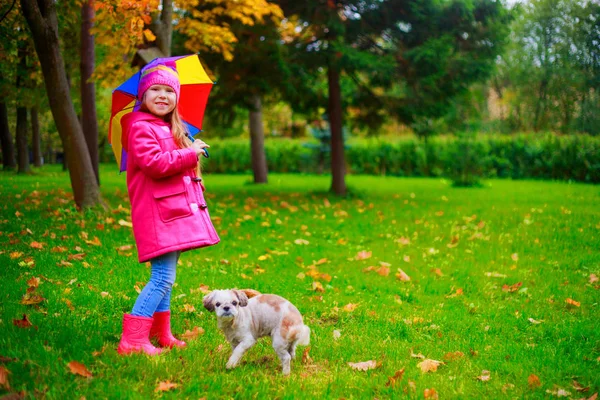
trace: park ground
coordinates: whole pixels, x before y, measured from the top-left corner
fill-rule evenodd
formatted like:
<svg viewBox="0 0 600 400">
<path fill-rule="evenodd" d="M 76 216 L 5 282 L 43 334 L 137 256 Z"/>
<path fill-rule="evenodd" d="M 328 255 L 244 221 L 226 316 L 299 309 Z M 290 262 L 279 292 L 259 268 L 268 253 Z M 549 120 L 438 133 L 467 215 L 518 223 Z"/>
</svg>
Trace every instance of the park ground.
<svg viewBox="0 0 600 400">
<path fill-rule="evenodd" d="M 564 182 L 488 180 L 480 188 L 456 188 L 443 179 L 347 176 L 352 195 L 342 199 L 326 193 L 331 180 L 328 176 L 271 174 L 267 185 L 254 186 L 247 175 L 205 175 L 210 213 L 222 240 L 219 245 L 182 254 L 172 304 L 174 333 L 185 336 L 190 346 L 157 357 L 117 355 L 116 348 L 120 337 L 122 313 L 129 312 L 139 291 L 149 276 L 148 264 L 138 264 L 131 231 L 125 178 L 112 164 L 101 168 L 102 194 L 109 208 L 79 212 L 74 208 L 67 174 L 53 165 L 20 177 L 10 172 L 0 172 L 0 261 L 3 265 L 0 284 L 0 395 L 16 393 L 33 398 L 381 398 L 594 398 L 600 386 L 600 340 L 598 317 L 600 261 L 600 194 L 597 186 Z M 202 307 L 202 297 L 213 288 L 250 288 L 287 297 L 299 308 L 312 331 L 311 346 L 300 349 L 290 377 L 281 377 L 279 363 L 267 339 L 259 342 L 233 372 L 224 369 L 231 350 L 216 327 L 216 318 Z"/>
</svg>

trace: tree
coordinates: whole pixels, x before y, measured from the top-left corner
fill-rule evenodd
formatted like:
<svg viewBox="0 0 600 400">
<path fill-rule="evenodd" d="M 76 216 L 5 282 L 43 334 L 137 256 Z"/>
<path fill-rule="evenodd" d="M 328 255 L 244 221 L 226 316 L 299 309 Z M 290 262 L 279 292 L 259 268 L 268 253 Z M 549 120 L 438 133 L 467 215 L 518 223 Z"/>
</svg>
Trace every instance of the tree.
<svg viewBox="0 0 600 400">
<path fill-rule="evenodd" d="M 15 153 L 12 134 L 11 134 L 8 122 L 8 118 L 7 107 L 5 102 L 0 102 L 0 144 L 2 148 L 3 166 L 4 170 L 14 169 L 16 166 Z"/>
<path fill-rule="evenodd" d="M 28 144 L 28 135 L 29 131 L 28 127 L 27 108 L 23 101 L 19 99 L 17 106 L 16 115 L 17 113 L 16 134 L 18 173 L 26 173 L 30 171 L 29 153 Z M 17 91 L 23 91 L 26 86 L 25 80 L 28 74 L 26 42 L 19 42 L 18 56 L 16 87 Z"/>
<path fill-rule="evenodd" d="M 81 125 L 85 138 L 96 180 L 98 184 L 100 183 L 99 174 L 98 135 L 98 127 L 96 109 L 96 102 L 95 83 L 91 80 L 95 65 L 95 52 L 94 38 L 91 33 L 94 17 L 93 0 L 84 0 L 81 6 L 80 65 L 81 118 Z"/>
<path fill-rule="evenodd" d="M 233 21 L 230 28 L 238 40 L 233 49 L 234 62 L 230 62 L 217 54 L 205 56 L 206 61 L 214 67 L 214 73 L 220 78 L 211 97 L 210 114 L 224 125 L 229 125 L 234 119 L 237 107 L 247 109 L 249 115 L 250 149 L 254 183 L 266 183 L 268 179 L 268 168 L 264 145 L 263 103 L 273 101 L 280 98 L 281 88 L 285 87 L 290 75 L 281 53 L 282 47 L 279 43 L 280 35 L 277 29 L 283 16 L 278 6 L 272 6 L 272 17 L 263 19 L 262 23 L 248 25 Z"/>
<path fill-rule="evenodd" d="M 70 177 L 76 205 L 81 208 L 87 208 L 101 203 L 101 197 L 82 129 L 77 117 L 70 94 L 63 58 L 60 52 L 58 25 L 55 2 L 51 0 L 20 0 L 21 8 L 31 32 L 37 54 L 41 64 L 46 90 L 49 100 L 52 113 L 67 156 Z"/>
</svg>

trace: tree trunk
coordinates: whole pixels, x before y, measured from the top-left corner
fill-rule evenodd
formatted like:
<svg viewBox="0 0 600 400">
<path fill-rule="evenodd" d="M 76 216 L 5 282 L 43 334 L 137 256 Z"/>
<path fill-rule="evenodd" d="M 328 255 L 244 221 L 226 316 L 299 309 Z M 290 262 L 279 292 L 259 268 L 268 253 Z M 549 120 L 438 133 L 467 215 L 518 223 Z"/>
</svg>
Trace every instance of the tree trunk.
<svg viewBox="0 0 600 400">
<path fill-rule="evenodd" d="M 261 97 L 256 94 L 251 97 L 251 104 L 252 108 L 249 113 L 249 124 L 251 147 L 251 159 L 254 178 L 254 183 L 267 183 L 267 178 L 268 170 L 264 146 L 264 133 L 262 115 L 262 110 Z"/>
<path fill-rule="evenodd" d="M 26 173 L 30 172 L 30 168 L 28 144 L 27 110 L 25 107 L 18 107 L 17 110 L 16 139 L 17 149 L 18 173 Z"/>
<path fill-rule="evenodd" d="M 337 66 L 330 62 L 328 70 L 328 82 L 329 96 L 328 113 L 331 132 L 331 162 L 332 180 L 331 191 L 338 195 L 345 195 L 347 190 L 345 180 L 345 164 L 344 147 L 342 129 L 342 108 L 341 99 L 340 76 L 339 71 Z"/>
<path fill-rule="evenodd" d="M 15 150 L 12 136 L 9 128 L 7 110 L 6 103 L 0 102 L 0 143 L 2 148 L 3 166 L 4 170 L 13 169 L 16 167 Z"/>
<path fill-rule="evenodd" d="M 43 164 L 43 159 L 41 147 L 41 139 L 39 125 L 38 111 L 37 107 L 32 107 L 30 110 L 30 114 L 32 130 L 32 138 L 33 158 L 33 162 L 35 167 L 41 167 Z"/>
<path fill-rule="evenodd" d="M 21 6 L 24 16 L 31 31 L 35 46 L 42 69 L 50 106 L 61 140 L 63 147 L 66 152 L 72 189 L 76 205 L 81 208 L 87 208 L 101 203 L 100 193 L 83 133 L 75 112 L 68 86 L 63 58 L 60 52 L 58 30 L 58 24 L 54 0 L 21 0 Z"/>
<path fill-rule="evenodd" d="M 156 44 L 157 46 L 165 57 L 170 57 L 171 53 L 172 32 L 173 10 L 173 0 L 162 0 L 162 9 L 160 17 L 160 22 L 157 21 L 154 25 L 155 27 Z"/>
<path fill-rule="evenodd" d="M 92 165 L 96 178 L 96 182 L 99 183 L 98 130 L 95 97 L 95 83 L 90 81 L 95 67 L 94 44 L 94 37 L 91 32 L 94 17 L 93 0 L 87 0 L 82 4 L 81 13 L 82 20 L 81 27 L 81 59 L 80 68 L 81 84 L 80 82 L 82 108 L 81 123 Z"/>
<path fill-rule="evenodd" d="M 26 173 L 30 171 L 28 143 L 27 110 L 28 109 L 21 104 L 17 106 L 16 136 L 18 173 Z M 26 52 L 23 45 L 18 45 L 18 63 L 16 85 L 17 91 L 25 86 L 23 75 L 27 74 L 27 63 Z"/>
</svg>

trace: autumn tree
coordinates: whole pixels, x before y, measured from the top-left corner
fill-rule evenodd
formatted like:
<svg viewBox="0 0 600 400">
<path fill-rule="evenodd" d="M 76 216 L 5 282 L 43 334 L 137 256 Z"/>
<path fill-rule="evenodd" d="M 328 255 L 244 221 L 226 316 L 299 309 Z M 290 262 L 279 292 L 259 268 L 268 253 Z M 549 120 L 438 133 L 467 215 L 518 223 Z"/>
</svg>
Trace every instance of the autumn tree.
<svg viewBox="0 0 600 400">
<path fill-rule="evenodd" d="M 98 140 L 98 127 L 96 109 L 96 97 L 95 84 L 92 80 L 92 76 L 95 66 L 95 51 L 94 38 L 91 31 L 93 26 L 94 13 L 93 4 L 93 0 L 84 0 L 81 5 L 80 57 L 80 83 L 81 105 L 81 124 L 97 183 L 100 184 L 99 171 Z"/>
</svg>

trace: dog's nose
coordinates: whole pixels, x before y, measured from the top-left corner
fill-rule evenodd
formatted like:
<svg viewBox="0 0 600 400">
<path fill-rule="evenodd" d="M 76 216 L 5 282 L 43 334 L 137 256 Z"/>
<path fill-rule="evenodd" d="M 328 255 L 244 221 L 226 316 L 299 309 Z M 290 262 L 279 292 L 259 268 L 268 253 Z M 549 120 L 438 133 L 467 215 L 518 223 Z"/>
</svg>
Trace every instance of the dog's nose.
<svg viewBox="0 0 600 400">
<path fill-rule="evenodd" d="M 230 307 L 228 306 L 224 306 L 223 309 L 225 311 L 229 311 Z"/>
</svg>

